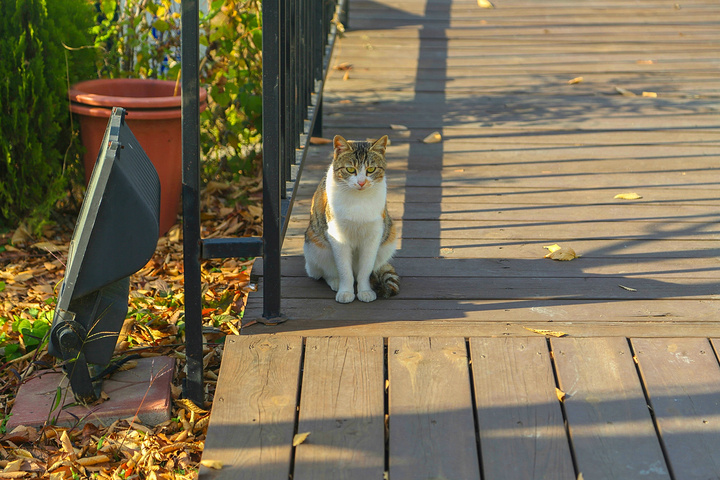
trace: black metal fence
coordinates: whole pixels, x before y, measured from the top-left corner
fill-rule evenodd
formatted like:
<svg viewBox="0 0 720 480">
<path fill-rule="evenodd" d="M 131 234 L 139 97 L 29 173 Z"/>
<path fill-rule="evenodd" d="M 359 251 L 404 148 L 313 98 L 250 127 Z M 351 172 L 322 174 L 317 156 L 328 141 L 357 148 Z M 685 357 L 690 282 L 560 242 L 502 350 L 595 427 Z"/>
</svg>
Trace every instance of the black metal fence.
<svg viewBox="0 0 720 480">
<path fill-rule="evenodd" d="M 262 0 L 263 38 L 263 237 L 225 238 L 202 239 L 200 228 L 200 170 L 199 81 L 198 77 L 199 59 L 198 0 L 182 0 L 183 217 L 185 296 L 185 327 L 187 363 L 184 396 L 201 405 L 204 401 L 203 380 L 202 293 L 200 259 L 242 257 L 263 257 L 263 322 L 271 324 L 282 322 L 280 271 L 281 249 L 296 190 L 294 186 L 300 175 L 310 136 L 319 135 L 321 130 L 322 90 L 337 32 L 337 18 L 346 18 L 346 0 Z"/>
</svg>

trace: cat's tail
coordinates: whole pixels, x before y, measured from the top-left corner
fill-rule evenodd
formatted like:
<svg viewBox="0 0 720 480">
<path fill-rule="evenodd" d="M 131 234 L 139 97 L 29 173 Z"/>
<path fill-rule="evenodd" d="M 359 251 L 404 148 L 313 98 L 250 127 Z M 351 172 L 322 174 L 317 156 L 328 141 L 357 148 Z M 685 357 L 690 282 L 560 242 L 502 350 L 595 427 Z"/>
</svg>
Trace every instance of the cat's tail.
<svg viewBox="0 0 720 480">
<path fill-rule="evenodd" d="M 399 293 L 399 283 L 400 279 L 395 270 L 389 263 L 386 263 L 371 274 L 370 280 L 372 288 L 380 297 L 389 298 Z"/>
</svg>

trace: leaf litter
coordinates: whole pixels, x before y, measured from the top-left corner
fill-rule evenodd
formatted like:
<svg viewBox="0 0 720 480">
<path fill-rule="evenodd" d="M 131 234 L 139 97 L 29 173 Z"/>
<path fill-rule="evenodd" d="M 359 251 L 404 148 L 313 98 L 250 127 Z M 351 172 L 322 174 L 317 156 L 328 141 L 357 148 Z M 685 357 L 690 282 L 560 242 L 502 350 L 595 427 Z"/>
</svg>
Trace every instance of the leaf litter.
<svg viewBox="0 0 720 480">
<path fill-rule="evenodd" d="M 624 193 L 618 194 L 613 197 L 615 199 L 630 200 L 635 200 L 644 198 L 640 195 L 634 192 L 627 192 L 629 193 Z"/>
<path fill-rule="evenodd" d="M 442 135 L 438 132 L 437 131 L 430 134 L 423 139 L 422 142 L 427 144 L 440 143 L 442 140 Z"/>
<path fill-rule="evenodd" d="M 53 480 L 80 478 L 114 479 L 131 478 L 188 480 L 197 477 L 218 376 L 224 336 L 239 333 L 248 292 L 252 290 L 250 279 L 252 259 L 207 260 L 202 262 L 204 355 L 206 404 L 201 408 L 181 397 L 185 363 L 184 326 L 184 288 L 181 227 L 177 225 L 159 240 L 155 254 L 142 269 L 132 276 L 128 316 L 115 350 L 116 358 L 135 352 L 143 356 L 172 356 L 176 362 L 172 388 L 173 406 L 170 420 L 155 426 L 143 425 L 136 417 L 119 420 L 106 427 L 89 422 L 69 427 L 53 426 L 54 410 L 42 427 L 18 426 L 11 431 L 4 431 L 20 385 L 54 367 L 56 360 L 47 353 L 46 342 L 39 342 L 49 328 L 56 301 L 56 291 L 63 277 L 74 219 L 64 219 L 57 225 L 45 227 L 41 235 L 35 237 L 23 227 L 0 235 L 0 359 L 5 364 L 0 371 L 0 478 L 49 478 Z M 209 182 L 202 194 L 202 237 L 262 235 L 260 208 L 262 192 L 261 178 L 242 177 L 235 182 Z M 204 466 L 221 469 L 221 463 L 208 460 Z M 132 362 L 126 362 L 124 368 L 132 368 Z"/>
<path fill-rule="evenodd" d="M 292 443 L 292 446 L 295 447 L 305 442 L 307 439 L 311 434 L 311 432 L 303 432 L 294 435 Z"/>
<path fill-rule="evenodd" d="M 529 331 L 540 335 L 549 336 L 553 337 L 558 338 L 564 337 L 568 335 L 567 333 L 559 331 L 555 331 L 544 329 L 537 329 L 526 327 L 523 326 L 523 328 Z"/>
<path fill-rule="evenodd" d="M 569 261 L 574 259 L 578 257 L 575 251 L 570 247 L 561 247 L 556 244 L 551 245 L 542 247 L 549 250 L 549 254 L 546 254 L 544 258 L 548 258 L 553 260 L 562 261 Z"/>
</svg>

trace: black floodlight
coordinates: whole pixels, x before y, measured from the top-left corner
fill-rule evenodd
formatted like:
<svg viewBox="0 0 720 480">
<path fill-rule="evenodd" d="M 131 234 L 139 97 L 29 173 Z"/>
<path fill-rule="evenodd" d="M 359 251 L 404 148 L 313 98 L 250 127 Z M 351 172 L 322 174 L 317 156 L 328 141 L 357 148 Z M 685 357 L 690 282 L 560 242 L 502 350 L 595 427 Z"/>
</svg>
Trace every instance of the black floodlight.
<svg viewBox="0 0 720 480">
<path fill-rule="evenodd" d="M 85 403 L 91 403 L 97 399 L 101 387 L 100 380 L 90 374 L 101 370 L 109 363 L 128 310 L 129 277 L 145 265 L 155 252 L 159 231 L 160 183 L 156 170 L 125 122 L 125 109 L 114 108 L 105 131 L 103 142 L 96 162 L 70 243 L 66 270 L 59 294 L 50 336 L 49 353 L 63 360 L 76 400 Z"/>
</svg>

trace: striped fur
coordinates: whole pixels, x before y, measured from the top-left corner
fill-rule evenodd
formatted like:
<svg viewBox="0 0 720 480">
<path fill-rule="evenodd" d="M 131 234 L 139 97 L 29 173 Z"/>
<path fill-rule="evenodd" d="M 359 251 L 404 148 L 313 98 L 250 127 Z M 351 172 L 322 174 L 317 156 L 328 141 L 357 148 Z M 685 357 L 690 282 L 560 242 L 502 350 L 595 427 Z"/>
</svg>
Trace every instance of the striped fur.
<svg viewBox="0 0 720 480">
<path fill-rule="evenodd" d="M 370 279 L 372 288 L 380 298 L 389 298 L 398 294 L 399 292 L 399 283 L 400 279 L 393 266 L 387 263 L 373 272 Z"/>
<path fill-rule="evenodd" d="M 355 282 L 357 282 L 357 299 L 367 302 L 375 300 L 379 296 L 386 298 L 399 292 L 399 278 L 388 262 L 395 252 L 397 236 L 395 227 L 386 206 L 385 160 L 386 136 L 375 142 L 349 142 L 337 135 L 334 140 L 334 157 L 325 177 L 320 183 L 312 199 L 310 221 L 305 234 L 304 251 L 308 276 L 317 279 L 323 278 L 335 292 L 337 302 L 346 303 L 355 300 Z"/>
</svg>

